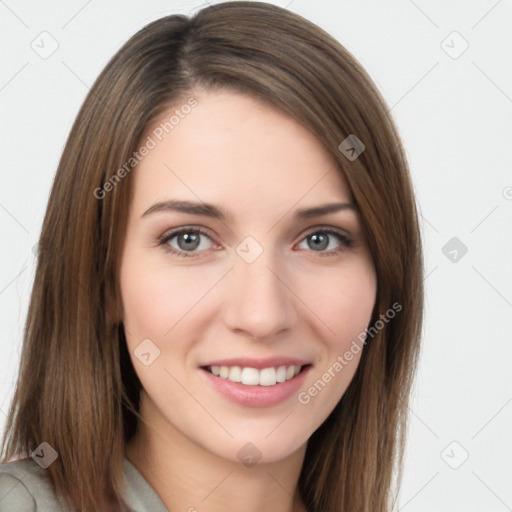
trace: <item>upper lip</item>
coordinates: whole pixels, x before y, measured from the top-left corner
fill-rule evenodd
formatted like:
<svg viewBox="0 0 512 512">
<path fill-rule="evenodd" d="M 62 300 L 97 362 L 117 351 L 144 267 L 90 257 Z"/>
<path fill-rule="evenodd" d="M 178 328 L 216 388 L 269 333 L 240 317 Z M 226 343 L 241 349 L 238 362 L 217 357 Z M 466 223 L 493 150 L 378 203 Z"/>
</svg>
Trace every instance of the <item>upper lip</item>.
<svg viewBox="0 0 512 512">
<path fill-rule="evenodd" d="M 230 358 L 211 361 L 200 365 L 201 367 L 220 366 L 224 366 L 231 367 L 235 366 L 259 369 L 274 367 L 276 368 L 282 366 L 302 366 L 311 364 L 311 361 L 306 360 L 293 357 L 281 356 L 276 357 L 260 358 L 259 359 L 247 357 Z"/>
</svg>

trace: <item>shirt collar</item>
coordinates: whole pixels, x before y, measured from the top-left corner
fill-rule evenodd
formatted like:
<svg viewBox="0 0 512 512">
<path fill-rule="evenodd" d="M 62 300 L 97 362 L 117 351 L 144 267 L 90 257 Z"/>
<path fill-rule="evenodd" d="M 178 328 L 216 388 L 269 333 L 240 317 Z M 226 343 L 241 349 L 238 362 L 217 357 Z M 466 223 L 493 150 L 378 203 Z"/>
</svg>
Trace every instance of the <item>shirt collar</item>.
<svg viewBox="0 0 512 512">
<path fill-rule="evenodd" d="M 147 481 L 132 463 L 125 456 L 123 460 L 123 468 L 125 480 L 125 488 L 124 499 L 133 512 L 169 512 L 154 489 L 150 485 Z"/>
</svg>

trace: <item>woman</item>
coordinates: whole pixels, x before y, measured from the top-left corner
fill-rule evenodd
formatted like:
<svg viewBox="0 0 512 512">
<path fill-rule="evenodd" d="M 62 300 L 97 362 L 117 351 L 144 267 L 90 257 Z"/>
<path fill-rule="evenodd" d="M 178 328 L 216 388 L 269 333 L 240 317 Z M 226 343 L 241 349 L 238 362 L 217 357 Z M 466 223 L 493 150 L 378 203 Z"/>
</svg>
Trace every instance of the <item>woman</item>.
<svg viewBox="0 0 512 512">
<path fill-rule="evenodd" d="M 144 27 L 116 54 L 94 84 L 75 121 L 58 168 L 41 234 L 38 263 L 26 327 L 19 377 L 6 428 L 0 476 L 0 504 L 18 510 L 102 510 L 173 511 L 260 510 L 324 512 L 391 510 L 394 475 L 399 481 L 409 393 L 418 357 L 423 302 L 421 246 L 414 197 L 403 148 L 383 100 L 365 71 L 341 45 L 316 26 L 287 10 L 259 2 L 227 2 L 203 9 L 191 18 L 170 15 Z"/>
</svg>

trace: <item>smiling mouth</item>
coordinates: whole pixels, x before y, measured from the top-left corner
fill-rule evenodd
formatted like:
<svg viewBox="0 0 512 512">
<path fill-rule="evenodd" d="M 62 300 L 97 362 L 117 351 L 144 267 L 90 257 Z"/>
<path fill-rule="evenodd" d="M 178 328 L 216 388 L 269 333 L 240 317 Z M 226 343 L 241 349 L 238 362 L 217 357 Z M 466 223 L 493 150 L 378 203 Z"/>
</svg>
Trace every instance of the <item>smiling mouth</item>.
<svg viewBox="0 0 512 512">
<path fill-rule="evenodd" d="M 248 386 L 273 386 L 293 379 L 311 365 L 307 364 L 302 366 L 296 365 L 273 367 L 258 369 L 250 367 L 232 366 L 205 366 L 201 368 L 217 377 Z"/>
</svg>

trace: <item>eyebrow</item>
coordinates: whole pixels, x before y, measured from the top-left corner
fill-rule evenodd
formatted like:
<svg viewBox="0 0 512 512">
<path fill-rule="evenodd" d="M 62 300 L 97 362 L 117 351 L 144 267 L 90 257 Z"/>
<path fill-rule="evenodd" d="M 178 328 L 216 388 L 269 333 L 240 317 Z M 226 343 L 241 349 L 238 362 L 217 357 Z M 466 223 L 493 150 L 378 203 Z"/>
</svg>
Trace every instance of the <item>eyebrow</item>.
<svg viewBox="0 0 512 512">
<path fill-rule="evenodd" d="M 232 216 L 224 210 L 208 203 L 178 200 L 167 200 L 156 203 L 143 213 L 142 217 L 158 212 L 177 212 L 204 216 L 217 219 L 224 221 L 232 218 Z M 357 206 L 350 202 L 338 202 L 302 209 L 296 210 L 295 217 L 299 219 L 308 219 L 340 211 L 347 210 L 358 211 Z"/>
</svg>

